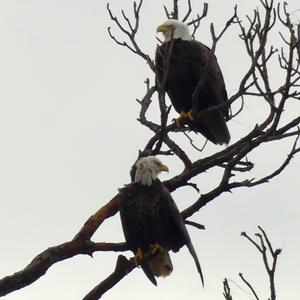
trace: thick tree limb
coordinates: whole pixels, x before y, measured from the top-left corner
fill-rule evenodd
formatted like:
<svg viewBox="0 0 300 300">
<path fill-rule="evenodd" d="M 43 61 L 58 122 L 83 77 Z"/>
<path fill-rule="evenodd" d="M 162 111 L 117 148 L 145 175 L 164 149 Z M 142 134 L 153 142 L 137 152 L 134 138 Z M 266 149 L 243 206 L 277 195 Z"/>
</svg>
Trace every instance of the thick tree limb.
<svg viewBox="0 0 300 300">
<path fill-rule="evenodd" d="M 35 257 L 32 262 L 27 265 L 26 268 L 10 276 L 7 276 L 0 280 L 0 296 L 4 296 L 9 293 L 16 290 L 24 287 L 32 283 L 38 279 L 45 274 L 48 269 L 54 264 L 58 262 L 72 257 L 79 254 L 86 254 L 92 256 L 93 253 L 97 251 L 123 251 L 128 250 L 126 243 L 94 243 L 89 240 L 85 241 L 78 239 L 73 240 L 62 244 L 57 246 L 51 247 L 47 249 Z"/>
<path fill-rule="evenodd" d="M 77 239 L 84 240 L 89 240 L 98 228 L 102 223 L 105 220 L 115 215 L 118 211 L 118 206 L 120 199 L 120 194 L 118 194 L 104 206 L 101 208 L 93 215 L 86 221 L 84 225 L 75 237 L 74 239 L 77 240 Z"/>
<path fill-rule="evenodd" d="M 110 275 L 104 280 L 90 291 L 83 299 L 84 300 L 96 300 L 101 298 L 104 293 L 113 287 L 128 274 L 136 267 L 133 261 L 134 260 L 129 260 L 124 256 L 119 254 L 114 272 Z"/>
</svg>

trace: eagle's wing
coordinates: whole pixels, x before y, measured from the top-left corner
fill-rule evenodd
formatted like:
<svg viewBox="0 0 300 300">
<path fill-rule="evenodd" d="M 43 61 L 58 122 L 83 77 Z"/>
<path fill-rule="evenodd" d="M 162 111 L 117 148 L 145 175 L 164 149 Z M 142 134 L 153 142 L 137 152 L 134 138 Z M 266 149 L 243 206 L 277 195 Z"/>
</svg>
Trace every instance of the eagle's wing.
<svg viewBox="0 0 300 300">
<path fill-rule="evenodd" d="M 200 90 L 196 94 L 196 98 L 193 94 L 192 105 L 192 111 L 195 117 L 193 124 L 196 130 L 200 132 L 211 141 L 217 144 L 228 144 L 230 140 L 230 135 L 225 121 L 228 120 L 229 110 L 228 106 L 225 105 L 228 99 L 224 81 L 217 59 L 210 49 L 203 44 L 197 41 L 191 41 L 193 51 L 191 51 L 194 61 L 191 67 L 191 77 L 193 80 L 195 87 L 194 93 L 197 91 L 198 83 L 201 82 Z M 198 114 L 209 108 L 220 104 L 224 105 L 220 108 L 212 111 L 208 111 L 204 114 L 198 116 Z"/>
<path fill-rule="evenodd" d="M 129 200 L 133 193 L 133 184 L 129 184 L 124 187 L 120 189 L 119 190 L 120 193 L 119 206 L 120 217 L 122 225 L 124 236 L 128 246 L 133 252 L 135 252 L 137 248 L 137 246 L 132 235 L 132 230 L 134 230 L 131 219 L 131 214 L 127 212 L 129 211 L 130 213 L 130 208 L 132 205 Z"/>
<path fill-rule="evenodd" d="M 210 48 L 198 41 L 193 40 L 192 43 L 196 49 L 198 65 L 194 64 L 193 69 L 194 77 L 199 78 L 199 71 L 203 74 L 208 77 L 206 79 L 210 89 L 214 96 L 211 100 L 215 101 L 215 105 L 223 103 L 228 100 L 228 98 L 224 80 L 221 70 L 216 57 L 212 52 Z M 226 120 L 228 120 L 229 111 L 228 107 L 224 106 L 221 111 Z M 209 63 L 209 65 L 206 64 Z"/>
<path fill-rule="evenodd" d="M 176 205 L 168 189 L 162 186 L 162 194 L 163 202 L 168 203 L 168 206 L 169 216 L 173 221 L 173 222 L 181 234 L 184 240 L 184 244 L 187 246 L 189 251 L 193 258 L 197 268 L 198 272 L 200 275 L 202 283 L 204 286 L 204 281 L 201 266 L 194 248 L 192 243 L 188 232 L 184 223 L 184 221 L 181 214 Z M 176 230 L 175 227 L 174 230 Z"/>
<path fill-rule="evenodd" d="M 136 217 L 136 205 L 134 200 L 132 196 L 135 192 L 135 184 L 130 184 L 119 190 L 120 192 L 120 197 L 119 208 L 121 221 L 124 234 L 126 242 L 131 251 L 133 251 L 135 255 L 138 247 L 137 243 L 136 238 L 134 234 L 137 230 L 135 221 Z M 151 270 L 147 262 L 140 265 L 148 279 L 156 286 L 157 282 L 152 271 Z"/>
</svg>

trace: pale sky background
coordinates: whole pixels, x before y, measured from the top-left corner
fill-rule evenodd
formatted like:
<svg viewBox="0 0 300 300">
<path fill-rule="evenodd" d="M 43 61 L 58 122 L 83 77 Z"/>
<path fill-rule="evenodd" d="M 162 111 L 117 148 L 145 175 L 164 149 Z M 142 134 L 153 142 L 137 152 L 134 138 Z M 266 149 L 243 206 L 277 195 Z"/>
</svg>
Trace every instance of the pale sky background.
<svg viewBox="0 0 300 300">
<path fill-rule="evenodd" d="M 112 25 L 105 8 L 106 1 L 84 0 L 0 0 L 0 7 L 0 204 L 0 278 L 22 269 L 38 254 L 47 248 L 72 239 L 88 217 L 115 195 L 119 187 L 129 182 L 129 170 L 138 153 L 150 136 L 148 129 L 141 127 L 137 121 L 139 106 L 134 99 L 143 97 L 145 90 L 144 79 L 153 77 L 145 62 L 123 48 L 116 46 L 108 36 L 106 28 Z M 264 300 L 268 294 L 268 282 L 260 256 L 248 242 L 239 236 L 241 230 L 251 234 L 257 232 L 256 225 L 261 225 L 268 233 L 274 246 L 284 249 L 279 258 L 276 280 L 278 299 L 293 300 L 299 299 L 300 262 L 300 224 L 299 179 L 300 159 L 298 155 L 282 174 L 267 184 L 251 189 L 234 190 L 232 194 L 223 194 L 191 218 L 207 227 L 204 232 L 188 227 L 203 269 L 206 286 L 204 290 L 192 259 L 185 248 L 172 256 L 174 271 L 168 278 L 158 280 L 158 288 L 152 285 L 140 269 L 136 269 L 105 295 L 103 299 L 130 299 L 134 300 L 167 299 L 222 299 L 222 281 L 226 276 L 230 281 L 234 300 L 252 299 L 237 275 L 241 271 L 255 287 Z M 49 269 L 47 274 L 31 285 L 3 298 L 9 300 L 27 300 L 80 299 L 113 271 L 118 253 L 95 253 L 94 259 L 82 255 L 56 264 Z M 229 95 L 233 94 L 248 63 L 236 28 L 232 28 L 226 34 L 216 51 L 225 79 Z M 208 27 L 212 21 L 219 30 L 231 16 L 233 4 L 237 3 L 241 17 L 259 5 L 259 1 L 215 1 L 209 1 L 209 16 L 203 23 L 196 38 L 209 46 L 211 42 Z M 145 0 L 141 15 L 141 28 L 137 38 L 143 49 L 153 57 L 156 45 L 155 28 L 165 20 L 162 1 Z M 285 159 L 293 140 L 271 144 L 248 156 L 257 165 L 250 178 L 263 176 Z M 265 115 L 265 105 L 249 98 L 244 113 L 229 123 L 233 143 L 251 130 Z M 93 241 L 124 241 L 118 215 L 103 224 L 93 237 Z M 198 196 L 195 191 L 185 188 L 172 194 L 181 209 L 192 203 Z M 215 186 L 219 172 L 209 172 L 195 179 L 203 194 Z M 210 143 L 204 153 L 193 151 L 181 133 L 176 138 L 193 158 L 201 157 L 223 149 Z M 113 1 L 109 1 L 116 14 L 123 8 L 131 13 L 132 0 Z M 172 171 L 161 179 L 172 177 L 182 166 L 174 159 L 162 157 Z M 289 106 L 284 115 L 286 121 L 300 114 L 299 102 Z M 295 21 L 299 19 L 299 0 L 289 0 L 289 7 Z M 148 116 L 158 120 L 158 108 L 154 105 Z M 277 84 L 281 78 L 275 68 L 272 81 Z M 193 136 L 199 146 L 203 144 L 203 137 Z M 272 37 L 275 44 L 281 43 L 277 32 Z M 202 9 L 202 1 L 192 1 L 198 8 Z"/>
</svg>

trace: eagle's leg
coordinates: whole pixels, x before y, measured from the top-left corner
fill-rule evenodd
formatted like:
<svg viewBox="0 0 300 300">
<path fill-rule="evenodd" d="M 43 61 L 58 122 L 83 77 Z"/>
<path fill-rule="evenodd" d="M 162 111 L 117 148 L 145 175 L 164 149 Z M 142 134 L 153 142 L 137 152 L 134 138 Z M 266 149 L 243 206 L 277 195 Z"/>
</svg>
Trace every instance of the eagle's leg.
<svg viewBox="0 0 300 300">
<path fill-rule="evenodd" d="M 192 113 L 192 110 L 188 111 L 187 113 L 185 113 L 184 117 L 190 120 L 190 121 L 194 121 L 195 120 Z"/>
<path fill-rule="evenodd" d="M 136 266 L 139 266 L 142 259 L 143 259 L 144 255 L 141 249 L 142 248 L 138 248 L 136 253 L 134 257 L 134 261 Z"/>
<path fill-rule="evenodd" d="M 175 121 L 177 128 L 181 128 L 182 126 L 181 121 L 184 117 L 185 119 L 186 113 L 187 112 L 181 111 L 180 115 L 179 117 L 175 119 Z"/>
<path fill-rule="evenodd" d="M 150 247 L 152 254 L 154 254 L 158 252 L 162 252 L 165 250 L 156 242 L 155 244 L 151 244 Z"/>
</svg>

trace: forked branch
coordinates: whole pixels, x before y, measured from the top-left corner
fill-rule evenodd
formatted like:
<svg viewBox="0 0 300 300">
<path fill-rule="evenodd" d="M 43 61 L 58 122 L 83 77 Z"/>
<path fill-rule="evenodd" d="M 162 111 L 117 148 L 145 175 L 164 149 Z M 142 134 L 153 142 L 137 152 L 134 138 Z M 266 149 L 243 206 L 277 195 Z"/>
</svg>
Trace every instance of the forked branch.
<svg viewBox="0 0 300 300">
<path fill-rule="evenodd" d="M 263 227 L 257 226 L 260 232 L 255 234 L 259 241 L 256 241 L 252 238 L 245 232 L 241 232 L 241 236 L 245 237 L 255 248 L 260 254 L 262 258 L 265 269 L 269 279 L 270 287 L 270 296 L 267 298 L 270 300 L 276 300 L 275 275 L 278 258 L 281 252 L 281 249 L 274 249 L 270 240 L 266 233 L 262 228 Z M 242 273 L 239 273 L 239 277 L 249 290 L 251 295 L 257 300 L 261 299 L 258 294 L 253 284 L 249 282 Z M 233 300 L 232 295 L 231 297 L 230 287 L 226 278 L 223 283 L 224 292 L 223 294 L 226 300 Z M 268 258 L 268 257 L 271 257 L 271 263 Z"/>
</svg>

